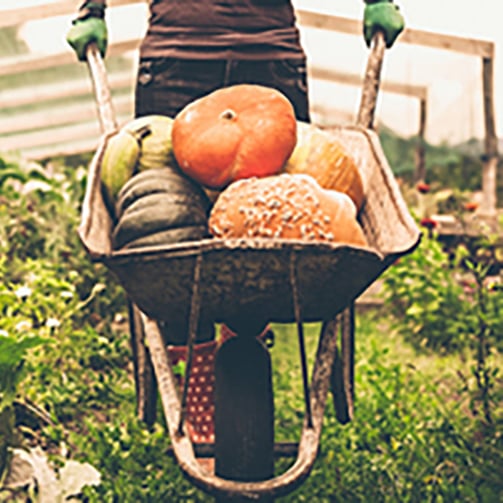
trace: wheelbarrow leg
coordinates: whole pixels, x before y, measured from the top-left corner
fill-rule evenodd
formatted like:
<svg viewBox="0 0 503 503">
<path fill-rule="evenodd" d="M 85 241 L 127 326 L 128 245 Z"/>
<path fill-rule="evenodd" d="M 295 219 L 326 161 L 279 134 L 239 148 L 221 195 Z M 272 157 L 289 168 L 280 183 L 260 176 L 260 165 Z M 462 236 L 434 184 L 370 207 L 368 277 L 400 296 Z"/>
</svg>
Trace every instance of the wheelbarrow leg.
<svg viewBox="0 0 503 503">
<path fill-rule="evenodd" d="M 254 337 L 239 335 L 226 341 L 217 352 L 215 363 L 215 474 L 229 480 L 246 481 L 250 482 L 271 479 L 274 475 L 274 412 L 271 365 L 270 355 L 264 344 Z M 241 503 L 251 499 L 241 497 L 218 498 L 217 503 Z M 252 500 L 262 503 L 271 503 L 274 498 L 267 496 Z"/>
<path fill-rule="evenodd" d="M 351 421 L 353 417 L 354 403 L 354 337 L 355 323 L 354 302 L 350 306 L 337 316 L 337 329 L 340 328 L 341 341 L 340 348 L 335 347 L 335 356 L 332 368 L 330 384 L 336 416 L 336 417 L 341 424 L 345 424 Z"/>
<path fill-rule="evenodd" d="M 157 389 L 157 384 L 149 352 L 144 342 L 145 333 L 142 319 L 140 311 L 136 305 L 132 302 L 128 300 L 130 335 L 130 339 L 133 356 L 134 373 L 137 405 L 137 413 L 139 418 L 146 423 L 148 427 L 152 427 L 156 419 Z"/>
</svg>

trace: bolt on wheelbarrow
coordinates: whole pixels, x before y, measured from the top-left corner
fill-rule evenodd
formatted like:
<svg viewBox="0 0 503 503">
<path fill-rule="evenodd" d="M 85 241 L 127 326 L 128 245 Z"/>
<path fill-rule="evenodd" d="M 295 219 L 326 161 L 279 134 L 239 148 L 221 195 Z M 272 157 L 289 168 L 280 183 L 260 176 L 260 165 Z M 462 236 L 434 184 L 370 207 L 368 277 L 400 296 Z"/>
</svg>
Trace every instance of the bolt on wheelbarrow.
<svg viewBox="0 0 503 503">
<path fill-rule="evenodd" d="M 354 302 L 397 258 L 412 251 L 419 243 L 420 233 L 407 208 L 372 125 L 385 46 L 384 36 L 377 32 L 372 44 L 367 66 L 357 124 L 330 129 L 334 139 L 344 145 L 359 167 L 366 191 L 366 201 L 358 216 L 370 247 L 355 247 L 341 244 L 267 239 L 205 239 L 198 241 L 125 250 L 113 250 L 111 243 L 112 220 L 101 195 L 100 166 L 108 138 L 117 128 L 103 63 L 95 46 L 90 46 L 87 53 L 103 134 L 90 166 L 79 229 L 80 239 L 92 259 L 106 265 L 117 277 L 130 298 L 131 337 L 135 362 L 137 398 L 140 415 L 149 422 L 154 420 L 156 397 L 159 393 L 175 457 L 182 472 L 195 485 L 221 502 L 254 501 L 269 502 L 296 489 L 309 475 L 317 457 L 328 390 L 332 390 L 337 419 L 348 422 L 353 415 L 354 339 Z M 274 322 L 296 324 L 304 393 L 305 413 L 299 444 L 292 445 L 275 443 L 272 378 L 270 354 L 258 336 L 263 327 Z M 193 442 L 188 417 L 188 398 L 193 369 L 196 327 L 201 319 L 238 328 L 238 335 L 223 342 L 216 353 L 214 367 L 214 437 L 212 443 Z M 173 370 L 170 354 L 159 327 L 160 323 L 169 325 L 173 319 L 185 319 L 187 330 L 186 369 L 182 387 Z M 320 322 L 321 328 L 311 380 L 308 376 L 303 328 L 305 322 Z M 282 474 L 274 475 L 274 455 L 296 455 L 296 461 Z M 214 469 L 200 462 L 205 456 L 214 459 Z"/>
</svg>

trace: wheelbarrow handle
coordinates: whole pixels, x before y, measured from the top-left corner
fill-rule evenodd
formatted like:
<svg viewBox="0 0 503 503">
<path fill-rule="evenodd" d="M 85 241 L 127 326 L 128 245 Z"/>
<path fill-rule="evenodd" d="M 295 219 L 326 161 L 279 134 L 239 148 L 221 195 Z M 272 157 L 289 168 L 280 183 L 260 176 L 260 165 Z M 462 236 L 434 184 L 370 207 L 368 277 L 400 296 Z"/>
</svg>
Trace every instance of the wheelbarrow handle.
<svg viewBox="0 0 503 503">
<path fill-rule="evenodd" d="M 332 369 L 331 384 L 331 389 L 334 399 L 335 410 L 337 419 L 343 424 L 352 420 L 354 411 L 354 360 L 355 318 L 354 301 L 337 317 L 333 330 L 337 330 L 340 322 L 341 348 L 341 353 L 336 355 Z M 363 82 L 361 100 L 356 122 L 358 126 L 368 129 L 372 129 L 373 125 L 381 75 L 382 64 L 386 47 L 384 35 L 380 30 L 373 37 Z"/>
<path fill-rule="evenodd" d="M 101 130 L 103 134 L 110 134 L 117 130 L 117 123 L 115 111 L 112 102 L 110 87 L 108 80 L 106 68 L 102 56 L 95 42 L 91 42 L 86 49 L 86 59 L 93 85 L 95 99 L 97 107 Z"/>
<path fill-rule="evenodd" d="M 380 30 L 374 36 L 364 78 L 362 93 L 357 119 L 357 125 L 367 128 L 372 128 L 374 119 L 381 74 L 382 64 L 386 47 L 384 35 Z M 110 88 L 104 63 L 96 43 L 90 43 L 86 50 L 86 58 L 93 85 L 101 129 L 104 134 L 111 133 L 117 129 L 116 117 L 112 102 Z"/>
<path fill-rule="evenodd" d="M 381 73 L 386 44 L 383 32 L 377 31 L 372 40 L 371 48 L 367 63 L 363 84 L 361 100 L 356 122 L 358 126 L 371 129 L 373 125 L 377 100 L 379 90 Z"/>
</svg>

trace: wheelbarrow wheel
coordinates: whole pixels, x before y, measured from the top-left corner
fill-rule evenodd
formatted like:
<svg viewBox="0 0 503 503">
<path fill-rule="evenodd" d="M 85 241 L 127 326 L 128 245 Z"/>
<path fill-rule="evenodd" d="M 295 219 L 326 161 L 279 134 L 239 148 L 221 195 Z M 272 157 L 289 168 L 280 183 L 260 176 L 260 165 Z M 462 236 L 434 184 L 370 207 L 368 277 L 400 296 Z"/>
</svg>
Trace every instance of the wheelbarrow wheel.
<svg viewBox="0 0 503 503">
<path fill-rule="evenodd" d="M 226 479 L 252 482 L 270 479 L 274 474 L 274 412 L 271 363 L 269 352 L 263 343 L 254 337 L 237 336 L 226 341 L 217 352 L 215 364 L 215 474 Z M 215 500 L 219 503 L 239 503 L 251 500 L 244 497 L 221 497 Z M 273 497 L 264 496 L 253 500 L 258 503 L 272 503 Z"/>
<path fill-rule="evenodd" d="M 148 349 L 145 344 L 145 333 L 140 310 L 133 302 L 128 300 L 130 336 L 130 340 L 133 358 L 134 376 L 136 396 L 137 414 L 140 420 L 144 421 L 149 428 L 152 427 L 156 419 L 157 389 L 157 385 L 154 371 Z"/>
</svg>

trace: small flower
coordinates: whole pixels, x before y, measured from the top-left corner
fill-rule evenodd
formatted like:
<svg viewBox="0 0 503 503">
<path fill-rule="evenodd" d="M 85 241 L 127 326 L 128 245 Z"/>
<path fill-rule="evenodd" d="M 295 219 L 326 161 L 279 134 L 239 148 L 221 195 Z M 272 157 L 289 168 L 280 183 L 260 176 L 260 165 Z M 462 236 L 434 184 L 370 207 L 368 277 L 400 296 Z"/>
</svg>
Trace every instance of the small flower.
<svg viewBox="0 0 503 503">
<path fill-rule="evenodd" d="M 121 313 L 116 313 L 114 317 L 114 322 L 118 324 L 124 323 L 128 321 L 126 316 L 125 316 Z"/>
<path fill-rule="evenodd" d="M 32 293 L 32 289 L 26 286 L 21 286 L 23 287 L 20 287 L 14 292 L 17 297 L 22 300 L 24 300 L 29 297 Z"/>
<path fill-rule="evenodd" d="M 478 203 L 473 201 L 469 201 L 464 204 L 464 208 L 466 211 L 473 212 L 479 207 Z"/>
<path fill-rule="evenodd" d="M 469 285 L 465 285 L 464 287 L 463 285 L 463 292 L 468 295 L 470 295 L 474 293 L 475 291 L 475 289 Z"/>
<path fill-rule="evenodd" d="M 23 321 L 18 322 L 15 326 L 16 331 L 21 332 L 30 330 L 32 327 L 32 325 L 30 321 L 26 320 L 21 320 Z"/>
<path fill-rule="evenodd" d="M 72 299 L 74 297 L 74 293 L 68 290 L 67 290 L 60 292 L 60 295 L 63 299 L 68 300 Z"/>
<path fill-rule="evenodd" d="M 426 218 L 421 219 L 420 224 L 422 226 L 430 230 L 431 230 L 437 227 L 438 224 L 434 219 L 426 217 Z"/>
<path fill-rule="evenodd" d="M 431 188 L 429 184 L 424 182 L 420 182 L 416 185 L 416 189 L 422 194 L 425 194 L 429 192 Z"/>
<path fill-rule="evenodd" d="M 8 337 L 9 335 L 8 331 L 3 329 L 0 329 L 0 337 Z"/>
<path fill-rule="evenodd" d="M 46 326 L 51 329 L 53 329 L 58 328 L 61 324 L 59 320 L 51 317 L 46 320 Z"/>
</svg>

